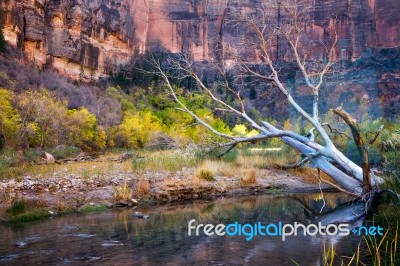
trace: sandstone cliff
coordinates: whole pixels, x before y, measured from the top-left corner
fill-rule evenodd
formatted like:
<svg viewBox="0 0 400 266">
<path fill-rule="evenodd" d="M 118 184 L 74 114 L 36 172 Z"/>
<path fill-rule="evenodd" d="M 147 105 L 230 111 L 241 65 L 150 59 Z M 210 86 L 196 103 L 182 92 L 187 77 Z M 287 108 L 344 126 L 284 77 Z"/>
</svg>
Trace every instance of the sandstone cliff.
<svg viewBox="0 0 400 266">
<path fill-rule="evenodd" d="M 227 14 L 232 11 L 247 12 L 265 6 L 271 16 L 276 16 L 278 12 L 277 7 L 269 0 L 55 0 L 2 0 L 3 17 L 5 37 L 11 44 L 22 48 L 31 59 L 40 67 L 52 65 L 61 72 L 76 79 L 83 70 L 87 76 L 91 72 L 98 75 L 107 74 L 117 69 L 118 65 L 128 61 L 132 54 L 149 50 L 165 49 L 171 52 L 190 51 L 197 60 L 207 60 L 211 56 L 211 48 L 215 39 L 220 37 L 227 43 L 236 44 L 243 37 L 241 32 L 232 31 L 227 25 Z M 314 0 L 309 3 L 314 22 L 308 30 L 311 38 L 325 38 L 329 32 L 330 18 L 335 17 L 339 18 L 336 29 L 339 34 L 339 48 L 348 59 L 359 58 L 368 48 L 400 46 L 400 4 L 398 0 Z M 284 58 L 284 54 L 280 54 L 278 49 L 277 56 Z"/>
</svg>

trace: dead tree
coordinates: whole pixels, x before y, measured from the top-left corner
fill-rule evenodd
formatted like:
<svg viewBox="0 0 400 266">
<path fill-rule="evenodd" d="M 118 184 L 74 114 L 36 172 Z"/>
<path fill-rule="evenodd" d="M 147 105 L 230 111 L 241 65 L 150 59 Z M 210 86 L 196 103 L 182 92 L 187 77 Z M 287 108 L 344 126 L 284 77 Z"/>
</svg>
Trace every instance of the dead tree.
<svg viewBox="0 0 400 266">
<path fill-rule="evenodd" d="M 368 156 L 358 130 L 349 114 L 345 115 L 337 109 L 336 113 L 350 125 L 365 164 L 361 167 L 352 161 L 337 149 L 328 133 L 324 128 L 326 124 L 321 119 L 319 111 L 319 95 L 326 76 L 333 73 L 333 66 L 338 60 L 336 46 L 338 38 L 336 31 L 332 29 L 327 43 L 320 40 L 319 48 L 326 56 L 317 59 L 312 53 L 305 31 L 311 24 L 309 16 L 310 12 L 302 0 L 302 6 L 297 0 L 287 4 L 280 1 L 281 13 L 279 25 L 273 23 L 266 9 L 257 10 L 249 14 L 238 11 L 230 16 L 230 24 L 245 31 L 246 38 L 242 44 L 233 46 L 225 44 L 219 45 L 225 50 L 219 53 L 221 57 L 214 64 L 226 90 L 237 98 L 237 106 L 223 101 L 214 90 L 206 85 L 202 80 L 196 64 L 189 55 L 183 55 L 160 62 L 153 58 L 152 63 L 156 74 L 162 77 L 172 96 L 180 106 L 182 111 L 187 112 L 200 124 L 215 134 L 226 139 L 226 142 L 218 144 L 219 148 L 225 147 L 228 152 L 239 143 L 260 141 L 269 138 L 279 138 L 285 143 L 305 156 L 301 164 L 310 161 L 336 182 L 332 183 L 322 178 L 322 181 L 346 193 L 357 197 L 361 197 L 373 191 L 378 191 L 379 178 L 370 170 Z M 245 104 L 239 90 L 235 89 L 228 80 L 227 71 L 232 67 L 232 61 L 235 68 L 239 70 L 236 75 L 256 77 L 283 94 L 288 102 L 312 127 L 309 133 L 309 137 L 305 137 L 296 132 L 280 129 L 265 121 L 256 121 L 247 114 Z M 180 78 L 190 77 L 196 81 L 199 87 L 214 100 L 220 110 L 232 113 L 247 121 L 259 134 L 252 137 L 236 137 L 218 131 L 199 117 L 182 102 L 176 94 L 171 77 L 177 78 L 176 72 Z M 294 98 L 288 85 L 284 83 L 280 70 L 276 65 L 274 58 L 277 35 L 284 37 L 288 55 L 292 57 L 313 98 L 312 110 L 309 114 Z M 251 50 L 258 55 L 256 63 L 244 53 L 239 49 Z M 336 22 L 335 18 L 331 18 L 330 23 L 334 29 Z M 231 63 L 229 67 L 225 64 L 228 60 Z M 280 46 L 280 52 L 285 50 Z"/>
</svg>

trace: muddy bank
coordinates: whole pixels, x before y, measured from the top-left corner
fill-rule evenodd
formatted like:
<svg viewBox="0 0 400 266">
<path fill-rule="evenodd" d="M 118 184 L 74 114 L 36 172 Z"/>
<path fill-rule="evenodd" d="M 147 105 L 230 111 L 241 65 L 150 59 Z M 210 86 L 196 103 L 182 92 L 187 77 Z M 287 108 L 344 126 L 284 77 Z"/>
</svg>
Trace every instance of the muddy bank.
<svg viewBox="0 0 400 266">
<path fill-rule="evenodd" d="M 146 173 L 122 172 L 106 177 L 88 177 L 65 173 L 56 173 L 48 177 L 35 177 L 27 176 L 19 180 L 6 180 L 0 181 L 0 217 L 5 218 L 5 210 L 11 206 L 12 202 L 23 199 L 28 200 L 37 200 L 45 202 L 52 214 L 65 209 L 78 210 L 84 206 L 103 204 L 109 207 L 117 205 L 126 205 L 131 206 L 143 203 L 150 203 L 154 204 L 202 199 L 211 199 L 216 197 L 225 196 L 247 195 L 280 192 L 299 192 L 320 191 L 319 185 L 306 183 L 302 178 L 281 170 L 272 169 L 266 170 L 257 170 L 255 182 L 243 182 L 242 178 L 236 175 L 232 176 L 215 176 L 213 181 L 205 181 L 195 176 L 195 169 L 187 168 L 175 173 L 164 172 L 160 173 L 144 172 Z M 115 190 L 125 184 L 132 193 L 132 200 L 115 201 Z M 321 185 L 322 190 L 331 190 L 327 185 Z"/>
</svg>

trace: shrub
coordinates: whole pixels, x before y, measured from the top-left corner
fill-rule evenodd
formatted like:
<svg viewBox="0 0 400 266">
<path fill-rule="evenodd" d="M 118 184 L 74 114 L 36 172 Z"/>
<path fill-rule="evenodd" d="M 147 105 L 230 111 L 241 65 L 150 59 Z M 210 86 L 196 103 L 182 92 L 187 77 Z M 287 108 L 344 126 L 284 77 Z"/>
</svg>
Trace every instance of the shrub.
<svg viewBox="0 0 400 266">
<path fill-rule="evenodd" d="M 384 170 L 389 173 L 390 173 L 394 176 L 399 177 L 400 175 L 400 133 L 393 133 L 388 139 L 383 142 L 382 146 L 385 159 L 384 166 Z"/>
<path fill-rule="evenodd" d="M 198 172 L 197 176 L 198 178 L 208 181 L 215 181 L 214 175 L 213 174 L 210 170 L 202 169 Z"/>
</svg>

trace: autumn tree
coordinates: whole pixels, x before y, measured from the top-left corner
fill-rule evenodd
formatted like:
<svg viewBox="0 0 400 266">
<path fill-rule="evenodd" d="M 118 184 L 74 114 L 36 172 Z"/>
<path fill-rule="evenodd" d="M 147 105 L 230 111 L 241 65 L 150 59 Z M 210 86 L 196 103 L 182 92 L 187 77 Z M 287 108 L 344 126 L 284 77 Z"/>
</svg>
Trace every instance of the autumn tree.
<svg viewBox="0 0 400 266">
<path fill-rule="evenodd" d="M 15 148 L 18 145 L 19 141 L 18 137 L 19 135 L 21 124 L 21 119 L 17 109 L 15 109 L 12 103 L 12 98 L 13 96 L 11 92 L 0 88 L 0 134 L 4 139 L 4 146 L 13 147 Z"/>
</svg>

